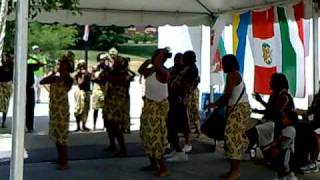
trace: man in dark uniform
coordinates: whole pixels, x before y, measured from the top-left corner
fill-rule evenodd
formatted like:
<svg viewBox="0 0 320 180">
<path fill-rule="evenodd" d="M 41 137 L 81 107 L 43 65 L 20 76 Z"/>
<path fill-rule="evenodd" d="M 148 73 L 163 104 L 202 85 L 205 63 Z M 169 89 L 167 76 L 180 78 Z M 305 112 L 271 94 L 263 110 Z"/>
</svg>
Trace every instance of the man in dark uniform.
<svg viewBox="0 0 320 180">
<path fill-rule="evenodd" d="M 27 66 L 27 74 L 26 93 L 26 123 L 27 131 L 28 133 L 32 133 L 34 129 L 34 116 L 35 100 L 35 96 L 34 81 L 35 83 L 34 76 L 34 72 L 44 65 L 43 63 L 42 63 L 37 59 L 30 57 L 29 58 Z M 32 60 L 32 61 L 30 60 L 31 58 Z"/>
</svg>

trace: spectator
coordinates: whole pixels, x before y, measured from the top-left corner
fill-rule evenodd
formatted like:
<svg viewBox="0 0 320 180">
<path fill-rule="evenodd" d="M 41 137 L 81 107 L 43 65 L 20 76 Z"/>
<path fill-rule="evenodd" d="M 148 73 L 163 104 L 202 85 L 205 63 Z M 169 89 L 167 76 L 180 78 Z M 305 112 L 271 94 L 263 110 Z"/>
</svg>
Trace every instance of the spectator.
<svg viewBox="0 0 320 180">
<path fill-rule="evenodd" d="M 36 60 L 41 62 L 44 66 L 40 67 L 37 71 L 34 72 L 35 84 L 36 92 L 36 101 L 37 103 L 41 103 L 41 99 L 40 98 L 41 94 L 41 90 L 40 81 L 44 76 L 45 75 L 46 75 L 48 71 L 46 66 L 48 62 L 47 63 L 47 59 L 41 52 L 41 50 L 39 46 L 38 45 L 34 45 L 33 47 L 32 45 L 32 53 L 29 60 L 31 64 L 33 63 L 37 63 Z"/>
<path fill-rule="evenodd" d="M 281 113 L 286 109 L 290 109 L 294 111 L 295 108 L 292 96 L 289 93 L 289 88 L 288 81 L 285 75 L 281 73 L 276 73 L 272 75 L 270 83 L 271 94 L 269 98 L 268 102 L 263 101 L 263 100 L 259 94 L 255 94 L 256 100 L 262 104 L 265 108 L 265 110 L 261 110 L 253 109 L 253 112 L 256 112 L 264 114 L 263 119 L 262 117 L 262 122 L 257 125 L 251 129 L 247 131 L 247 135 L 250 140 L 250 144 L 247 150 L 250 150 L 254 144 L 258 144 L 259 147 L 263 147 L 266 146 L 272 142 L 274 138 L 278 136 L 281 132 L 282 127 L 280 122 L 281 120 Z"/>
<path fill-rule="evenodd" d="M 36 71 L 40 68 L 44 66 L 44 64 L 37 59 L 29 57 L 29 59 L 27 63 L 27 73 L 26 92 L 26 123 L 27 131 L 28 133 L 32 133 L 34 129 L 34 116 L 35 100 L 35 96 L 34 81 L 35 83 L 34 72 Z"/>
<path fill-rule="evenodd" d="M 265 148 L 266 153 L 265 154 L 271 157 L 267 158 L 270 159 L 273 164 L 276 168 L 277 169 L 278 179 L 288 179 L 292 180 L 297 179 L 294 174 L 291 167 L 295 144 L 295 141 L 296 131 L 293 125 L 296 120 L 296 113 L 290 109 L 286 109 L 285 111 L 284 109 L 283 115 L 281 119 L 281 123 L 283 128 L 280 135 L 276 138 L 275 138 L 273 142 Z"/>
</svg>

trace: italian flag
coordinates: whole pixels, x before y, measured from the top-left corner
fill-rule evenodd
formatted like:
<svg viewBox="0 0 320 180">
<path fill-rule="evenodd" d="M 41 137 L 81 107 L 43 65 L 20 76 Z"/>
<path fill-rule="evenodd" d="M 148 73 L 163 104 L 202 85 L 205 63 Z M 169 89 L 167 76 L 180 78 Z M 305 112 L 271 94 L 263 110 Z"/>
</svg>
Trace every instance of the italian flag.
<svg viewBox="0 0 320 180">
<path fill-rule="evenodd" d="M 252 35 L 250 39 L 255 65 L 254 92 L 268 94 L 270 93 L 269 84 L 271 75 L 276 72 L 280 72 L 285 74 L 289 83 L 289 89 L 295 97 L 305 97 L 305 70 L 304 27 L 304 7 L 302 3 L 275 8 L 273 7 L 267 10 L 259 11 L 252 11 Z"/>
</svg>

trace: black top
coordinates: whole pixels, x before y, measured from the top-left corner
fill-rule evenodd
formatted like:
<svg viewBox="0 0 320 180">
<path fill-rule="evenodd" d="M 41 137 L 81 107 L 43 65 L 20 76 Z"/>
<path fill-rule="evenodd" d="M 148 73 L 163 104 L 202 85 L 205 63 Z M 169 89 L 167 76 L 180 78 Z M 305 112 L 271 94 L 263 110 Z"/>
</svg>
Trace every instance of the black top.
<svg viewBox="0 0 320 180">
<path fill-rule="evenodd" d="M 8 82 L 13 80 L 13 65 L 3 65 L 5 66 L 1 66 L 0 69 L 0 82 Z"/>
<path fill-rule="evenodd" d="M 78 84 L 79 89 L 83 90 L 87 92 L 90 91 L 91 76 L 90 73 L 87 72 L 83 74 L 81 73 L 77 73 L 76 78 L 76 80 Z M 83 82 L 79 84 L 78 82 L 78 78 L 80 78 L 80 76 L 81 76 L 84 75 L 84 80 Z"/>
<path fill-rule="evenodd" d="M 27 86 L 25 87 L 29 88 L 33 88 L 32 87 L 34 84 L 34 72 L 38 70 L 41 66 L 40 64 L 27 64 Z"/>
</svg>

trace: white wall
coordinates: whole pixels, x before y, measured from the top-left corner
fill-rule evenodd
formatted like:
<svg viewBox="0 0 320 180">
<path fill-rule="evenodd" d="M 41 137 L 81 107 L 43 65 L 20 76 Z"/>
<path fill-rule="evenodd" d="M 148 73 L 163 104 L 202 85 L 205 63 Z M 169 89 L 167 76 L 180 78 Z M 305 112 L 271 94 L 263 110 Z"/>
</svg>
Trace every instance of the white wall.
<svg viewBox="0 0 320 180">
<path fill-rule="evenodd" d="M 170 67 L 174 65 L 173 60 L 175 54 L 179 52 L 183 53 L 186 51 L 191 50 L 195 51 L 197 58 L 197 66 L 199 70 L 201 81 L 199 85 L 200 93 L 210 92 L 210 28 L 207 26 L 198 26 L 194 27 L 180 26 L 173 26 L 165 25 L 167 26 L 162 26 L 158 28 L 158 47 L 161 48 L 166 47 L 170 47 L 173 54 L 173 57 L 166 62 L 166 67 Z"/>
</svg>

